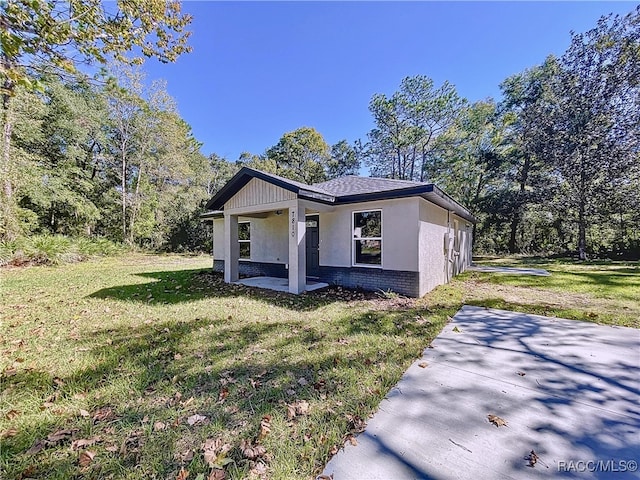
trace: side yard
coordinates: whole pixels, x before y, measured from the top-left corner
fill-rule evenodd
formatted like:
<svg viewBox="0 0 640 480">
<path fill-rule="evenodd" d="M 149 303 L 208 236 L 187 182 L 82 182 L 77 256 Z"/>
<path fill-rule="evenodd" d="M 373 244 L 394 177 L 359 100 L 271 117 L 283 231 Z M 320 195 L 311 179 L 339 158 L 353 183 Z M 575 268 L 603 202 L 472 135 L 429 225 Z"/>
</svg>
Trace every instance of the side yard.
<svg viewBox="0 0 640 480">
<path fill-rule="evenodd" d="M 56 267 L 0 269 L 0 406 L 0 466 L 3 478 L 189 478 L 311 478 L 345 442 L 353 442 L 385 394 L 463 303 L 640 327 L 640 268 L 638 263 L 572 266 L 558 261 L 536 266 L 552 270 L 552 277 L 520 277 L 469 272 L 417 301 L 389 295 L 366 294 L 335 289 L 298 296 L 260 291 L 222 284 L 220 277 L 209 273 L 210 257 L 130 255 Z"/>
</svg>

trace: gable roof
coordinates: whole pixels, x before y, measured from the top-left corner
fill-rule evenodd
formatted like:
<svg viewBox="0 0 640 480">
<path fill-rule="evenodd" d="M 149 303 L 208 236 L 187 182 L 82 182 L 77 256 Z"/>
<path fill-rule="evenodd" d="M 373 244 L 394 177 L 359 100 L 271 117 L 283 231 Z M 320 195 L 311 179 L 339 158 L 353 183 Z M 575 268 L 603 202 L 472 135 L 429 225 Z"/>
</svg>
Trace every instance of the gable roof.
<svg viewBox="0 0 640 480">
<path fill-rule="evenodd" d="M 206 205 L 206 210 L 222 210 L 225 203 L 230 199 L 253 178 L 257 178 L 297 194 L 299 198 L 307 199 L 324 204 L 335 205 L 415 196 L 419 196 L 458 215 L 471 222 L 477 221 L 469 211 L 432 183 L 425 183 L 402 180 L 352 176 L 347 176 L 311 185 L 306 184 L 244 166 Z M 207 213 L 202 216 L 208 218 L 212 215 Z"/>
</svg>

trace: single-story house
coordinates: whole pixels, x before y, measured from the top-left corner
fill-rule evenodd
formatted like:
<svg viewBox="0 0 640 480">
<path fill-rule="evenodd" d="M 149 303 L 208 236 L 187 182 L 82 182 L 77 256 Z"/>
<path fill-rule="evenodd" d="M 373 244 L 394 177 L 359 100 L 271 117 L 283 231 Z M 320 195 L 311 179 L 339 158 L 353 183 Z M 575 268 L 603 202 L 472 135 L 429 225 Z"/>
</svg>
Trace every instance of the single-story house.
<svg viewBox="0 0 640 480">
<path fill-rule="evenodd" d="M 347 176 L 320 183 L 309 185 L 260 171 L 244 167 L 206 204 L 208 212 L 202 217 L 213 222 L 213 269 L 224 273 L 225 282 L 237 282 L 240 276 L 264 276 L 288 279 L 288 291 L 295 294 L 304 292 L 309 278 L 330 284 L 374 290 L 392 291 L 409 296 L 419 297 L 462 271 L 470 264 L 472 256 L 472 225 L 476 220 L 466 209 L 433 184 L 400 180 Z"/>
</svg>

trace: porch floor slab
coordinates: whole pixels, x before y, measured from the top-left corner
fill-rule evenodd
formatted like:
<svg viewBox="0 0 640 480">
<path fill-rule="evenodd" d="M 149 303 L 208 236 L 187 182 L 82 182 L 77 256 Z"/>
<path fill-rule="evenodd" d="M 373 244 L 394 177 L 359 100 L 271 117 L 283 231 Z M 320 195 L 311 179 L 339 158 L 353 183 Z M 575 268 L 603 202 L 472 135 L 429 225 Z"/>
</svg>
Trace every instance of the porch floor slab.
<svg viewBox="0 0 640 480">
<path fill-rule="evenodd" d="M 241 279 L 234 283 L 252 287 L 261 288 L 284 292 L 289 292 L 289 282 L 287 278 L 282 278 L 261 276 L 259 277 L 252 277 Z M 306 278 L 306 291 L 311 291 L 327 287 L 328 283 L 321 282 Z"/>
</svg>

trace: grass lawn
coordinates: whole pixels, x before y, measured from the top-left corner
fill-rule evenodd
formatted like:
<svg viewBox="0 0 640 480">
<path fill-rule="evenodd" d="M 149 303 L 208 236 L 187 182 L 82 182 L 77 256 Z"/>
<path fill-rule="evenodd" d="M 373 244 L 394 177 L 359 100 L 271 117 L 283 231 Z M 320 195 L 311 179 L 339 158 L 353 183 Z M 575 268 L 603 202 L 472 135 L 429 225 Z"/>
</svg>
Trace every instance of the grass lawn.
<svg viewBox="0 0 640 480">
<path fill-rule="evenodd" d="M 1 478 L 175 478 L 196 480 L 230 478 L 311 479 L 346 441 L 353 441 L 386 393 L 463 303 L 640 327 L 640 267 L 636 264 L 594 264 L 573 266 L 562 262 L 540 263 L 554 274 L 550 277 L 525 277 L 469 272 L 418 300 L 334 290 L 296 296 L 227 285 L 209 271 L 210 257 L 129 255 L 55 267 L 8 268 L 0 270 L 0 458 Z"/>
</svg>

